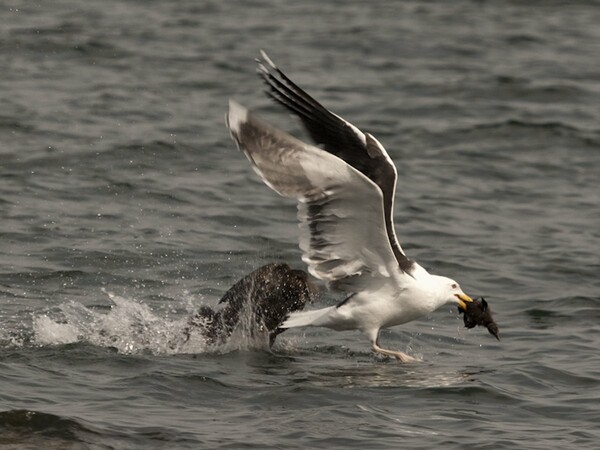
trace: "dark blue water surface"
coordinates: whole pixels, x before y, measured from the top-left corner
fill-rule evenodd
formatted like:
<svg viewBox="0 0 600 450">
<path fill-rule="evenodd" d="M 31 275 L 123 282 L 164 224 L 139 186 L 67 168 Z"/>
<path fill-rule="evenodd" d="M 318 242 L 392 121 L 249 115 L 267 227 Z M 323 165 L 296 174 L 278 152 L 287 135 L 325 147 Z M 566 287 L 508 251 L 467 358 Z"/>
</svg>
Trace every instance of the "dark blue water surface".
<svg viewBox="0 0 600 450">
<path fill-rule="evenodd" d="M 0 1 L 0 449 L 411 448 L 545 449 L 597 448 L 600 441 L 600 69 L 600 6 L 597 2 L 517 1 L 151 1 Z M 230 140 L 222 119 L 230 96 L 295 134 L 301 127 L 262 94 L 253 59 L 261 48 L 323 104 L 378 137 L 400 169 L 396 206 L 397 234 L 408 254 L 433 271 L 458 279 L 467 293 L 488 298 L 502 331 L 499 343 L 483 329 L 465 330 L 454 308 L 443 308 L 429 317 L 382 333 L 382 343 L 423 359 L 407 366 L 372 356 L 366 339 L 357 332 L 337 333 L 322 329 L 293 330 L 282 335 L 271 352 L 239 332 L 224 346 L 210 347 L 201 339 L 178 341 L 189 314 L 202 305 L 213 305 L 236 280 L 262 264 L 278 260 L 303 269 L 298 248 L 295 204 L 280 198 L 263 185 Z M 336 302 L 335 296 L 324 294 L 316 307 Z"/>
</svg>

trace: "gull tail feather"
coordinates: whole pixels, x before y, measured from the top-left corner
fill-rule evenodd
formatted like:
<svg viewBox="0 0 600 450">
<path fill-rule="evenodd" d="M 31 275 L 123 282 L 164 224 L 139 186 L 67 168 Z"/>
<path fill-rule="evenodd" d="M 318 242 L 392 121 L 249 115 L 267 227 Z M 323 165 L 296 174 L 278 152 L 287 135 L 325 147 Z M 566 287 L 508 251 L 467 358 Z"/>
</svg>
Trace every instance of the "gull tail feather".
<svg viewBox="0 0 600 450">
<path fill-rule="evenodd" d="M 297 312 L 292 313 L 285 322 L 284 321 L 280 328 L 291 328 L 307 326 L 326 326 L 329 318 L 329 313 L 337 308 L 333 306 L 316 310 Z"/>
</svg>

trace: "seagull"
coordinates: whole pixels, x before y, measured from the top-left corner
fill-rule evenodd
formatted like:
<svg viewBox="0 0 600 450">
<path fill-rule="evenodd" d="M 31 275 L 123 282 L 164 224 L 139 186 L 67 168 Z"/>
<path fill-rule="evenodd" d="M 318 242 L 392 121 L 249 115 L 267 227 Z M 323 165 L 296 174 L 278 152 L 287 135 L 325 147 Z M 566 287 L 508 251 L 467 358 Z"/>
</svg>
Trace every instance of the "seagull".
<svg viewBox="0 0 600 450">
<path fill-rule="evenodd" d="M 381 347 L 379 341 L 380 330 L 409 322 L 424 316 L 447 304 L 456 305 L 465 312 L 471 299 L 454 279 L 432 274 L 406 255 L 396 237 L 393 219 L 394 200 L 397 181 L 397 170 L 386 150 L 378 140 L 327 109 L 285 75 L 262 50 L 261 58 L 257 59 L 259 74 L 266 84 L 268 96 L 299 118 L 315 144 L 305 143 L 261 119 L 233 100 L 229 100 L 229 109 L 226 120 L 231 136 L 264 183 L 281 196 L 297 200 L 300 234 L 299 245 L 310 274 L 326 283 L 330 290 L 344 293 L 348 296 L 336 305 L 314 310 L 294 312 L 282 323 L 281 328 L 316 326 L 338 331 L 359 330 L 368 338 L 374 352 L 405 362 L 416 361 L 406 353 Z"/>
</svg>

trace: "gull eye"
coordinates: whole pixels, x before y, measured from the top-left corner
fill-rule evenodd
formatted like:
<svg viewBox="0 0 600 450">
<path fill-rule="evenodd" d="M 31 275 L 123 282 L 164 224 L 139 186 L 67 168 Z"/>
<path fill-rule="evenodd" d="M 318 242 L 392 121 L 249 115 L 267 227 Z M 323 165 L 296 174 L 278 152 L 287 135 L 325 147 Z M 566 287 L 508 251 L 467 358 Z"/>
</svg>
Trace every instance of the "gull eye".
<svg viewBox="0 0 600 450">
<path fill-rule="evenodd" d="M 451 288 L 454 289 L 455 289 L 459 286 L 455 283 L 453 284 L 452 284 Z"/>
</svg>

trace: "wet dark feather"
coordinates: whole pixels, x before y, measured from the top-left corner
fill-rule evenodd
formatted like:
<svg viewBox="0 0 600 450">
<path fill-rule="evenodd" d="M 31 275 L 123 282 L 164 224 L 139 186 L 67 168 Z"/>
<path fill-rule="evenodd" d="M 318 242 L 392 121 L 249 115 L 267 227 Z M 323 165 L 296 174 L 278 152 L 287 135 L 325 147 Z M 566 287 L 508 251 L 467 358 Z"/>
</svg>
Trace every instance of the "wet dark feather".
<svg viewBox="0 0 600 450">
<path fill-rule="evenodd" d="M 250 327 L 249 334 L 268 332 L 271 346 L 277 335 L 285 330 L 278 327 L 288 316 L 292 312 L 302 310 L 307 303 L 312 302 L 319 292 L 316 286 L 310 281 L 306 272 L 292 269 L 286 264 L 280 263 L 272 263 L 263 266 L 247 275 L 232 286 L 218 302 L 224 305 L 222 309 L 216 311 L 207 306 L 203 306 L 189 320 L 184 333 L 186 340 L 190 338 L 192 330 L 200 331 L 210 344 L 216 344 L 225 342 L 239 324 L 242 317 L 249 318 L 250 323 L 245 325 Z"/>
</svg>

